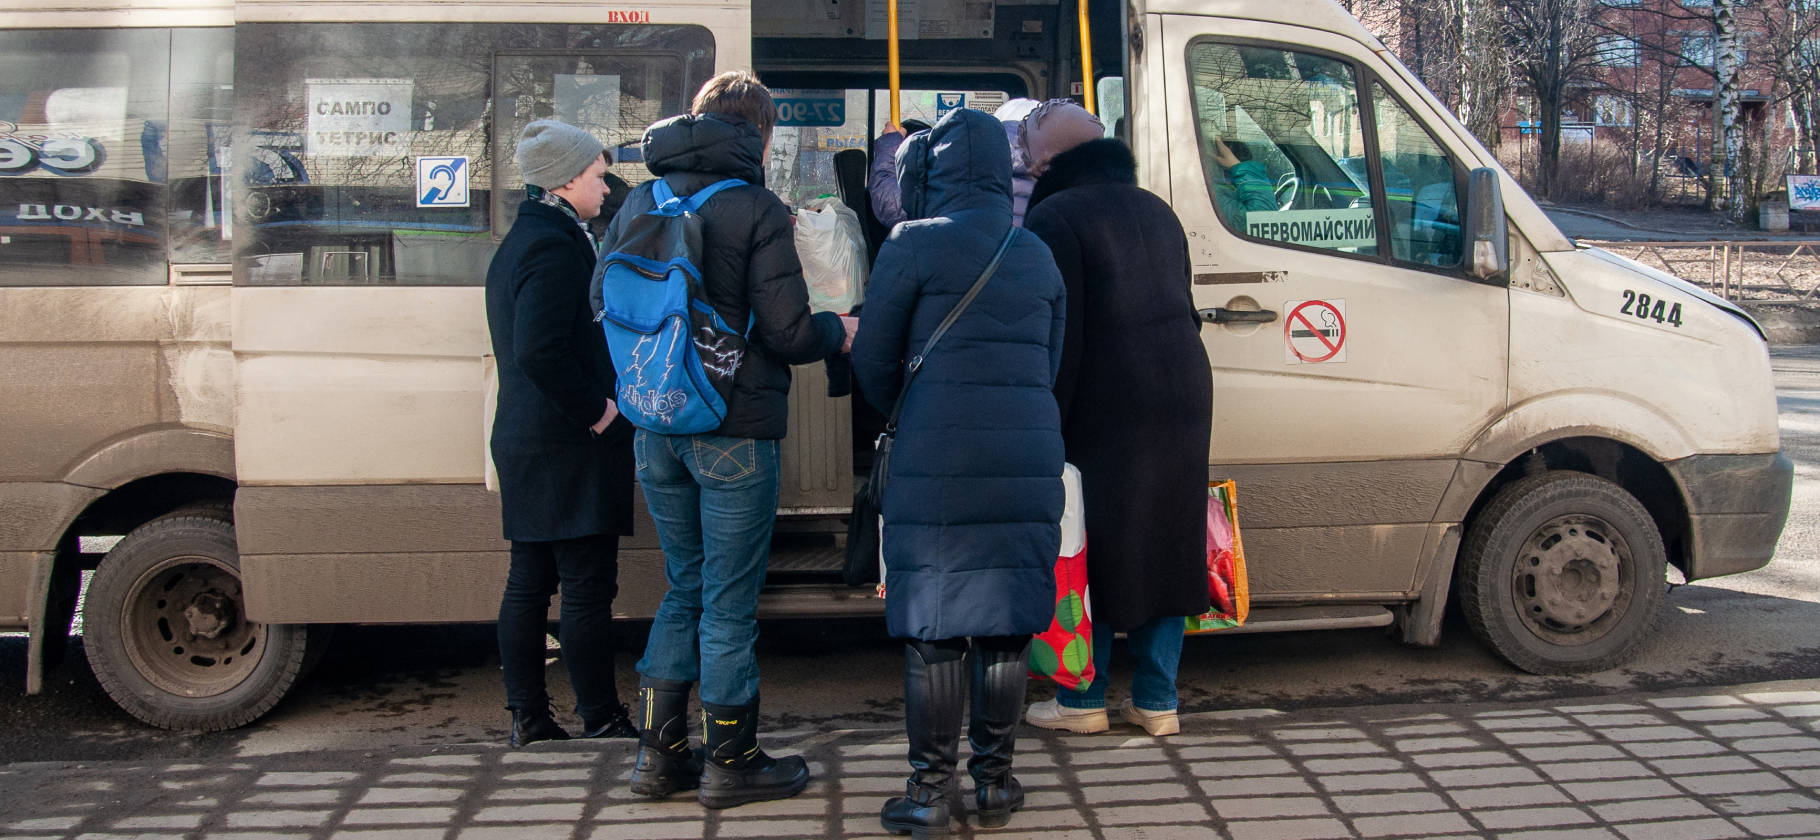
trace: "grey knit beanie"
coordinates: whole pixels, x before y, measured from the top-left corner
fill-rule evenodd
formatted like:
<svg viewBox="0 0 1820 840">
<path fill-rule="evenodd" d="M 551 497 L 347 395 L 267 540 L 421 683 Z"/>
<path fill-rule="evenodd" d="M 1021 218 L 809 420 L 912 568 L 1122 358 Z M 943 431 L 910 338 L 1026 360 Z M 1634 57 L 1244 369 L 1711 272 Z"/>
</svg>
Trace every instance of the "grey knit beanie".
<svg viewBox="0 0 1820 840">
<path fill-rule="evenodd" d="M 526 184 L 546 189 L 560 188 L 582 173 L 604 150 L 602 143 L 583 129 L 554 120 L 540 119 L 525 125 L 516 147 L 516 158 Z"/>
</svg>

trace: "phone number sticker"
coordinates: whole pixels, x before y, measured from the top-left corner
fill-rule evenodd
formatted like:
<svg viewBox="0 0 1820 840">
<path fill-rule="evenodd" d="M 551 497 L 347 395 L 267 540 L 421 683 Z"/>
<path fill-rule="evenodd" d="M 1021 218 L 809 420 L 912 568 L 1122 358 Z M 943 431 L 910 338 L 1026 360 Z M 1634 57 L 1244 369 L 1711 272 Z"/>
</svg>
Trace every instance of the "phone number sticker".
<svg viewBox="0 0 1820 840">
<path fill-rule="evenodd" d="M 827 91 L 792 91 L 787 95 L 778 95 L 773 98 L 778 111 L 778 125 L 785 127 L 837 127 L 846 123 L 844 90 Z"/>
</svg>

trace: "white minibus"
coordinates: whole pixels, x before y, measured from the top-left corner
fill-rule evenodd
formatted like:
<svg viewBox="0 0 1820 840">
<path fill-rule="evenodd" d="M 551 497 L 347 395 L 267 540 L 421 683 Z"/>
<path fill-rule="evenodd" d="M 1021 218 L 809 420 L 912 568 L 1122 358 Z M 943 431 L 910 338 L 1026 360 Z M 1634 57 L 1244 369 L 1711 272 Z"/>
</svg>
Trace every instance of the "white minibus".
<svg viewBox="0 0 1820 840">
<path fill-rule="evenodd" d="M 1215 383 L 1209 478 L 1237 480 L 1256 631 L 1385 626 L 1407 645 L 1435 645 L 1446 600 L 1456 593 L 1476 635 L 1517 669 L 1575 674 L 1617 666 L 1646 641 L 1670 573 L 1689 580 L 1753 570 L 1771 559 L 1788 509 L 1793 469 L 1780 450 L 1766 339 L 1748 313 L 1683 281 L 1565 238 L 1492 157 L 1380 42 L 1332 0 L 933 0 L 897 6 L 897 41 L 887 0 L 666 0 L 605 4 L 572 0 L 101 0 L 56 6 L 0 2 L 0 630 L 29 632 L 28 692 L 63 658 L 84 579 L 83 648 L 102 686 L 134 717 L 164 728 L 225 729 L 268 712 L 308 669 L 335 624 L 493 621 L 508 562 L 483 444 L 492 376 L 482 298 L 484 272 L 522 193 L 510 146 L 526 121 L 553 116 L 596 132 L 627 182 L 646 180 L 638 143 L 648 123 L 684 111 L 698 85 L 723 69 L 754 67 L 786 107 L 767 162 L 767 185 L 793 206 L 829 193 L 866 205 L 851 173 L 893 111 L 930 122 L 956 106 L 990 109 L 1012 97 L 1081 97 L 1135 150 L 1141 184 L 1173 205 L 1191 239 L 1193 287 Z M 869 413 L 829 396 L 821 366 L 797 368 L 778 524 L 761 616 L 878 615 L 882 602 L 838 579 L 855 470 L 865 462 Z M 636 535 L 622 541 L 620 615 L 649 618 L 664 589 L 661 554 L 641 503 Z M 1270 210 L 1238 205 L 1216 147 L 1263 166 L 1275 189 Z"/>
</svg>

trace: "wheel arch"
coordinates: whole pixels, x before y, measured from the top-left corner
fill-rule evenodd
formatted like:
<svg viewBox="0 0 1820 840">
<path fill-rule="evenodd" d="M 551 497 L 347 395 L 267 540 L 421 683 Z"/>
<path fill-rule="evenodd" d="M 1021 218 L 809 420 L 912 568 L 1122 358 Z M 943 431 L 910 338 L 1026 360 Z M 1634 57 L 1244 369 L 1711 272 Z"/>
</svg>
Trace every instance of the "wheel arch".
<svg viewBox="0 0 1820 840">
<path fill-rule="evenodd" d="M 1597 476 L 1618 485 L 1638 500 L 1650 515 L 1662 539 L 1670 563 L 1687 575 L 1692 567 L 1691 519 L 1684 489 L 1660 459 L 1627 441 L 1591 435 L 1571 435 L 1540 442 L 1507 462 L 1481 487 L 1461 522 L 1469 529 L 1483 508 L 1507 485 L 1527 475 L 1548 471 L 1578 472 Z"/>
<path fill-rule="evenodd" d="M 28 595 L 33 616 L 27 666 L 27 694 L 36 694 L 42 689 L 44 674 L 62 663 L 83 573 L 98 567 L 105 555 L 80 552 L 81 537 L 123 535 L 165 514 L 200 502 L 226 500 L 231 504 L 238 484 L 230 477 L 207 472 L 172 471 L 127 478 L 116 475 L 120 483 L 93 497 L 63 520 L 46 573 L 37 576 L 37 589 Z"/>
</svg>

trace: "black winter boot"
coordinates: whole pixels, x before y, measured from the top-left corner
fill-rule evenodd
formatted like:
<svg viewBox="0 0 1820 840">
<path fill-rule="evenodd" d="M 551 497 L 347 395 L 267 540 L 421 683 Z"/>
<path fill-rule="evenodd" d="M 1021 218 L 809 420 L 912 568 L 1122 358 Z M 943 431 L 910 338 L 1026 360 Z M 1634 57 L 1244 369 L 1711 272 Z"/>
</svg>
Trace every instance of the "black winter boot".
<svg viewBox="0 0 1820 840">
<path fill-rule="evenodd" d="M 881 825 L 896 834 L 910 833 L 914 840 L 945 837 L 949 835 L 950 812 L 948 794 L 958 760 L 958 747 L 964 703 L 964 664 L 957 652 L 924 646 L 937 661 L 930 662 L 916 644 L 906 645 L 905 692 L 906 728 L 909 740 L 908 758 L 913 771 L 908 780 L 906 796 L 890 798 L 881 810 Z"/>
<path fill-rule="evenodd" d="M 759 702 L 757 697 L 744 706 L 723 706 L 703 702 L 704 734 L 704 759 L 698 793 L 699 802 L 706 808 L 722 809 L 753 802 L 789 798 L 801 793 L 811 780 L 805 760 L 799 756 L 773 758 L 764 753 L 756 742 Z"/>
<path fill-rule="evenodd" d="M 697 789 L 702 767 L 700 753 L 688 747 L 687 704 L 692 683 L 648 678 L 640 681 L 639 739 L 640 747 L 630 786 L 633 793 L 654 797 L 663 797 L 679 791 Z"/>
<path fill-rule="evenodd" d="M 512 724 L 509 743 L 514 748 L 523 747 L 535 742 L 550 740 L 570 740 L 570 734 L 555 722 L 547 704 L 527 709 L 512 709 Z"/>
<path fill-rule="evenodd" d="M 580 737 L 584 739 L 633 739 L 639 737 L 639 730 L 630 720 L 628 706 L 621 704 L 608 720 L 597 724 L 584 719 L 584 730 Z"/>
<path fill-rule="evenodd" d="M 989 647 L 976 641 L 972 651 L 972 688 L 969 739 L 973 754 L 969 762 L 969 771 L 975 781 L 977 821 L 980 827 L 1006 826 L 1012 813 L 1024 806 L 1024 795 L 1021 784 L 1011 775 L 1016 727 L 1022 714 L 1028 675 L 1027 654 L 1028 640 L 1025 636 L 1023 646 L 1011 651 L 1003 642 Z"/>
</svg>

